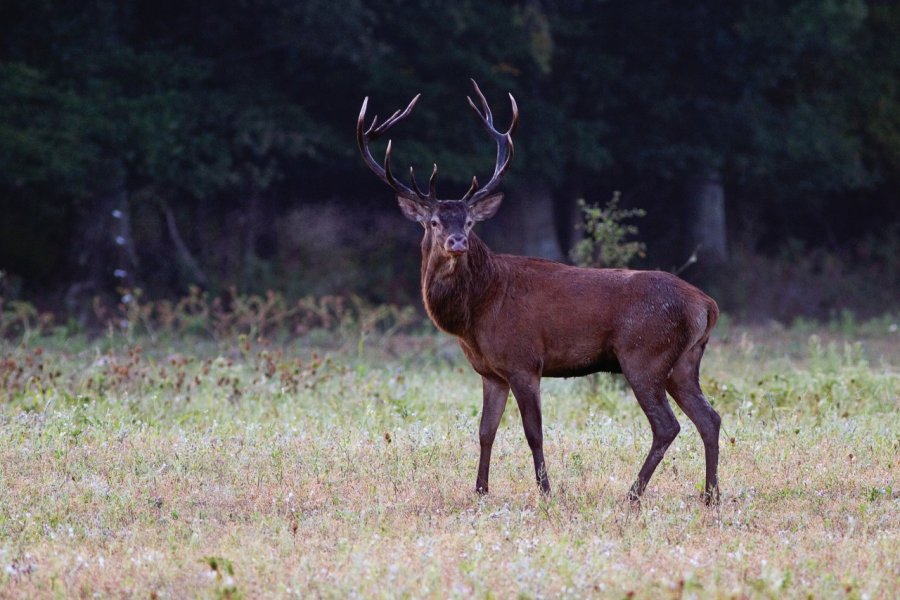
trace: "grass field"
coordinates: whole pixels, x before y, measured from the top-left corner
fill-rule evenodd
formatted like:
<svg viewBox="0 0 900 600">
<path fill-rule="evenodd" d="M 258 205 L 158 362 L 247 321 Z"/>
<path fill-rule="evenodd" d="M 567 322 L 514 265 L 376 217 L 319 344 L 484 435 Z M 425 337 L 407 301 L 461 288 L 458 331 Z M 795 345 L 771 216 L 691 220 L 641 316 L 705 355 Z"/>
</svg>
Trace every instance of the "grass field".
<svg viewBox="0 0 900 600">
<path fill-rule="evenodd" d="M 620 598 L 733 597 L 900 598 L 900 339 L 895 318 L 849 327 L 743 328 L 722 323 L 704 361 L 701 381 L 723 418 L 720 507 L 707 508 L 700 501 L 704 455 L 697 431 L 676 408 L 683 429 L 652 480 L 639 511 L 624 500 L 649 445 L 649 427 L 621 379 L 610 376 L 544 381 L 545 450 L 554 495 L 544 500 L 538 493 L 515 402 L 510 401 L 495 445 L 489 497 L 474 495 L 481 384 L 448 337 L 428 335 L 401 337 L 284 342 L 111 339 L 1 343 L 0 365 L 0 597 L 333 597 L 605 597 Z"/>
</svg>

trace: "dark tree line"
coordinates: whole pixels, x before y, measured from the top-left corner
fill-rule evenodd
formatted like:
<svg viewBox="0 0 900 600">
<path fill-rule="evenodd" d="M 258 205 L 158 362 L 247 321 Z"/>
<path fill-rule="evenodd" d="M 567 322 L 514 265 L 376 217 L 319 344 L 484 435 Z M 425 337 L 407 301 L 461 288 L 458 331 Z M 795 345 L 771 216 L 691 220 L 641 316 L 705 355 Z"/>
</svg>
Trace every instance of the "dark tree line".
<svg viewBox="0 0 900 600">
<path fill-rule="evenodd" d="M 233 284 L 247 291 L 272 286 L 295 292 L 364 291 L 379 300 L 390 299 L 397 272 L 414 269 L 415 258 L 398 260 L 391 250 L 394 203 L 364 168 L 355 147 L 353 128 L 363 95 L 382 117 L 422 93 L 416 113 L 397 133 L 394 162 L 427 174 L 433 161 L 439 165 L 439 194 L 461 196 L 473 174 L 484 178 L 494 153 L 465 105 L 469 77 L 476 79 L 506 121 L 505 91 L 515 95 L 523 112 L 506 206 L 518 235 L 541 238 L 561 256 L 572 239 L 575 199 L 603 201 L 620 189 L 625 203 L 647 209 L 648 267 L 679 264 L 698 242 L 708 265 L 728 260 L 729 237 L 740 236 L 758 252 L 776 252 L 789 239 L 806 247 L 836 248 L 867 236 L 886 236 L 900 219 L 900 4 L 885 0 L 824 0 L 672 3 L 659 0 L 620 2 L 579 0 L 498 2 L 221 0 L 192 2 L 8 0 L 0 5 L 0 256 L 6 295 L 40 296 L 79 307 L 87 298 L 126 286 L 142 286 L 157 295 L 182 293 L 192 282 L 215 291 Z M 308 247 L 329 243 L 324 213 L 340 223 L 334 229 L 341 258 L 317 271 Z M 495 232 L 501 246 L 510 232 Z"/>
</svg>

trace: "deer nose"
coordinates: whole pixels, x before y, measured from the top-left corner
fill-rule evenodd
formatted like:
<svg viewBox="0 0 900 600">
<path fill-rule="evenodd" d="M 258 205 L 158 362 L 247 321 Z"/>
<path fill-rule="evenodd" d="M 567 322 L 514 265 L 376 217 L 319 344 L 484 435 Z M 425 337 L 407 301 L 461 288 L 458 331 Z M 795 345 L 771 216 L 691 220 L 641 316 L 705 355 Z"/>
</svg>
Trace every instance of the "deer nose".
<svg viewBox="0 0 900 600">
<path fill-rule="evenodd" d="M 447 239 L 445 246 L 448 251 L 452 253 L 462 253 L 468 251 L 468 241 L 467 236 L 460 234 L 451 234 Z"/>
</svg>

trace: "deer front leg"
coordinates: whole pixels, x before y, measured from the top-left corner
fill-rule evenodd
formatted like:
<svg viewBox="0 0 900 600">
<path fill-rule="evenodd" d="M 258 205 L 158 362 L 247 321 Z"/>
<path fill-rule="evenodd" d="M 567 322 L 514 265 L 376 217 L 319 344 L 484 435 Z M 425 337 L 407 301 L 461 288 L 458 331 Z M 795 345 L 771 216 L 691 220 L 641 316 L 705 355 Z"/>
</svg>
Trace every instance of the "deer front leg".
<svg viewBox="0 0 900 600">
<path fill-rule="evenodd" d="M 505 408 L 509 392 L 509 384 L 501 379 L 483 377 L 483 410 L 479 429 L 480 455 L 476 487 L 476 493 L 481 494 L 487 494 L 489 489 L 488 480 L 492 447 L 499 424 Z"/>
<path fill-rule="evenodd" d="M 537 483 L 544 494 L 550 494 L 550 486 L 543 454 L 543 442 L 542 421 L 540 401 L 540 379 L 538 375 L 527 374 L 526 375 L 510 378 L 510 384 L 518 405 L 522 418 L 526 439 L 532 452 Z"/>
</svg>

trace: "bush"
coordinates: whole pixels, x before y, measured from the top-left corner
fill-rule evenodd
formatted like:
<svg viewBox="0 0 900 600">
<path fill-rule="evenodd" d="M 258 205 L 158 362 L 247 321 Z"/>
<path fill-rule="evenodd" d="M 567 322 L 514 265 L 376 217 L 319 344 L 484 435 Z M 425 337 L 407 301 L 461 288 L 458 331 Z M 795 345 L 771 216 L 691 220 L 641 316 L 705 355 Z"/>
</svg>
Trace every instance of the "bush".
<svg viewBox="0 0 900 600">
<path fill-rule="evenodd" d="M 640 208 L 624 209 L 618 206 L 620 193 L 616 192 L 603 208 L 598 205 L 588 205 L 584 199 L 578 199 L 578 205 L 583 214 L 583 223 L 576 227 L 586 234 L 571 250 L 570 257 L 577 265 L 586 267 L 625 268 L 636 258 L 644 258 L 646 250 L 645 244 L 638 241 L 625 241 L 630 236 L 635 236 L 639 233 L 637 226 L 623 223 L 626 219 L 646 216 L 646 211 Z"/>
</svg>

